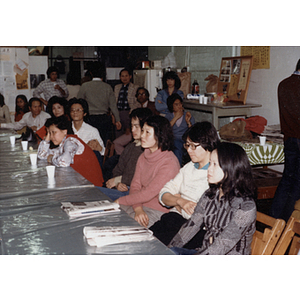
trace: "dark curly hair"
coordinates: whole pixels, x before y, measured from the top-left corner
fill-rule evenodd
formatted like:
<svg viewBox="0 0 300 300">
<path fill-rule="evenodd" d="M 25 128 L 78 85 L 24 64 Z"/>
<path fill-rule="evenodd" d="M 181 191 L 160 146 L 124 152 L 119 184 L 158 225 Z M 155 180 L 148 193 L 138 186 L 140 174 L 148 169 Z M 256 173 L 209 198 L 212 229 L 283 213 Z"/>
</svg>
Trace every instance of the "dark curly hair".
<svg viewBox="0 0 300 300">
<path fill-rule="evenodd" d="M 159 115 L 155 115 L 147 118 L 144 124 L 146 124 L 149 126 L 154 128 L 154 131 L 155 137 L 158 143 L 158 148 L 162 151 L 169 151 L 173 150 L 174 139 L 173 135 L 173 131 L 169 121 L 166 118 Z"/>
<path fill-rule="evenodd" d="M 168 109 L 172 114 L 173 110 L 173 105 L 174 103 L 178 98 L 181 102 L 182 104 L 183 100 L 179 94 L 175 93 L 171 95 L 167 98 L 167 103 Z"/>
<path fill-rule="evenodd" d="M 219 164 L 224 173 L 224 178 L 216 185 L 211 185 L 211 192 L 209 197 L 213 197 L 217 189 L 221 187 L 224 194 L 226 200 L 230 202 L 234 197 L 250 197 L 256 200 L 257 194 L 257 190 L 254 181 L 252 173 L 252 169 L 247 155 L 244 149 L 239 145 L 234 143 L 226 142 L 218 142 L 215 150 L 217 151 Z"/>
<path fill-rule="evenodd" d="M 171 79 L 175 80 L 175 88 L 178 89 L 181 87 L 181 81 L 179 77 L 176 72 L 172 71 L 168 71 L 170 72 L 166 72 L 163 77 L 162 80 L 163 85 L 163 89 L 167 89 L 168 88 L 167 83 L 167 79 Z"/>
<path fill-rule="evenodd" d="M 189 128 L 187 130 L 182 137 L 185 143 L 186 142 L 188 137 L 192 142 L 200 144 L 204 150 L 207 150 L 211 152 L 215 149 L 219 140 L 219 139 L 216 128 L 210 122 L 205 121 L 201 122 L 198 122 Z"/>
<path fill-rule="evenodd" d="M 58 77 L 59 73 L 58 68 L 54 66 L 50 66 L 47 70 L 46 74 L 47 72 L 47 77 L 50 78 L 50 74 L 53 72 L 56 72 Z"/>
<path fill-rule="evenodd" d="M 65 98 L 56 96 L 54 96 L 50 98 L 47 105 L 47 110 L 52 117 L 54 117 L 52 109 L 53 105 L 57 103 L 64 107 L 64 114 L 66 115 L 68 112 L 68 102 Z"/>
<path fill-rule="evenodd" d="M 147 99 L 149 99 L 150 95 L 148 90 L 147 89 L 143 87 L 139 87 L 136 92 L 135 97 L 138 98 L 138 95 L 140 90 L 144 90 L 146 95 Z"/>
<path fill-rule="evenodd" d="M 83 119 L 84 119 L 85 122 L 89 123 L 89 108 L 88 103 L 85 99 L 79 98 L 74 98 L 76 97 L 72 98 L 71 98 L 68 103 L 69 105 L 69 112 L 70 114 L 70 110 L 73 104 L 80 104 L 82 107 L 84 111 L 84 114 L 86 114 Z M 72 120 L 71 116 L 70 117 Z"/>
</svg>

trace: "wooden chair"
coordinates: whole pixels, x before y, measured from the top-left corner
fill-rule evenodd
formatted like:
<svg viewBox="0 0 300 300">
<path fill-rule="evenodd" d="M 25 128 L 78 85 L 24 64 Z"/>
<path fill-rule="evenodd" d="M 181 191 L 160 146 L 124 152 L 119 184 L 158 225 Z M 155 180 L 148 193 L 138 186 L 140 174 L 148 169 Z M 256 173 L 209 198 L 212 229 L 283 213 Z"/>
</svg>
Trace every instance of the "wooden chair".
<svg viewBox="0 0 300 300">
<path fill-rule="evenodd" d="M 103 164 L 104 164 L 106 160 L 112 156 L 113 156 L 114 152 L 114 143 L 109 140 L 107 140 L 106 147 L 105 146 L 105 151 L 103 159 Z"/>
<path fill-rule="evenodd" d="M 291 216 L 281 237 L 273 252 L 273 255 L 284 255 L 286 252 L 290 244 L 291 244 L 291 246 L 288 254 L 291 255 L 298 254 L 298 253 L 300 249 L 300 237 L 294 235 L 296 234 L 300 235 L 300 220 L 297 219 Z"/>
<path fill-rule="evenodd" d="M 251 247 L 251 255 L 271 255 L 284 229 L 285 225 L 285 221 L 280 219 L 276 219 L 264 214 L 260 212 L 257 212 L 257 221 L 265 226 L 267 226 L 264 230 L 264 232 L 256 231 L 253 236 Z"/>
</svg>

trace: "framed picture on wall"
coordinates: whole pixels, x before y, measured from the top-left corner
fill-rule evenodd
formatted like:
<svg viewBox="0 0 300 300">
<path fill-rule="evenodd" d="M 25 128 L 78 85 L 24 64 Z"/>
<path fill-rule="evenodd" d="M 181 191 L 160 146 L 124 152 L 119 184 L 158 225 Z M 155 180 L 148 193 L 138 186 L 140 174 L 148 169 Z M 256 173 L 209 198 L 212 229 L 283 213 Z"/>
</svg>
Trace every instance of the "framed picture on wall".
<svg viewBox="0 0 300 300">
<path fill-rule="evenodd" d="M 250 79 L 253 63 L 253 56 L 241 56 L 239 57 L 226 57 L 222 58 L 219 77 L 218 89 L 218 93 L 222 93 L 227 94 L 229 101 L 235 101 L 242 102 L 244 105 L 246 102 L 247 95 Z"/>
</svg>

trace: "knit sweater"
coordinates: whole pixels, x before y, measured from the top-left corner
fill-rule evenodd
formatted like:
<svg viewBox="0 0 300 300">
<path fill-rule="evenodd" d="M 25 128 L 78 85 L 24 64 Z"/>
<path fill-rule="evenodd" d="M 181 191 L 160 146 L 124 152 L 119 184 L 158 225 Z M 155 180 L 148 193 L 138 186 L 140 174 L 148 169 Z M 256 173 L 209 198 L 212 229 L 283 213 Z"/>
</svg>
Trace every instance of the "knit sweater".
<svg viewBox="0 0 300 300">
<path fill-rule="evenodd" d="M 137 162 L 135 173 L 131 183 L 129 195 L 119 198 L 119 204 L 128 205 L 134 208 L 144 206 L 163 212 L 168 212 L 169 210 L 161 205 L 158 199 L 159 193 L 163 186 L 170 180 L 176 176 L 180 169 L 178 160 L 172 151 L 162 151 L 159 149 L 152 153 L 151 153 L 149 149 L 145 149 L 144 153 L 141 154 Z"/>
<path fill-rule="evenodd" d="M 137 161 L 139 157 L 143 152 L 142 147 L 141 149 L 140 142 L 138 146 L 135 142 L 131 142 L 126 146 L 124 150 L 121 154 L 118 163 L 113 170 L 113 177 L 117 177 L 121 176 L 120 181 L 128 186 L 130 186 L 134 175 L 137 162 Z"/>
<path fill-rule="evenodd" d="M 180 194 L 182 198 L 197 203 L 202 195 L 209 187 L 207 179 L 207 171 L 208 165 L 207 165 L 200 169 L 198 169 L 198 165 L 192 162 L 188 162 L 184 167 L 182 167 L 176 177 L 165 184 L 165 185 L 161 190 L 159 194 L 159 200 L 162 205 L 167 206 L 162 202 L 162 197 L 164 193 L 169 193 L 173 195 Z M 181 214 L 184 218 L 189 219 L 190 217 L 183 209 L 180 213 L 175 207 L 170 210 Z"/>
<path fill-rule="evenodd" d="M 285 79 L 279 84 L 278 89 L 278 100 L 279 104 L 280 118 L 281 130 L 284 135 L 284 140 L 286 140 L 290 137 L 300 139 L 300 75 L 292 74 L 291 76 Z"/>
<path fill-rule="evenodd" d="M 204 237 L 203 243 L 201 248 L 196 249 L 198 254 L 208 254 L 221 255 L 228 254 L 232 255 L 243 254 L 250 254 L 252 238 L 255 231 L 256 213 L 256 205 L 253 199 L 248 198 L 234 197 L 230 203 L 224 199 L 223 195 L 219 200 L 219 192 L 216 193 L 213 199 L 208 198 L 209 189 L 202 197 L 198 203 L 192 216 L 181 228 L 177 234 L 170 243 L 169 246 L 176 247 L 183 247 L 199 230 L 203 223 L 205 225 L 206 233 Z"/>
</svg>

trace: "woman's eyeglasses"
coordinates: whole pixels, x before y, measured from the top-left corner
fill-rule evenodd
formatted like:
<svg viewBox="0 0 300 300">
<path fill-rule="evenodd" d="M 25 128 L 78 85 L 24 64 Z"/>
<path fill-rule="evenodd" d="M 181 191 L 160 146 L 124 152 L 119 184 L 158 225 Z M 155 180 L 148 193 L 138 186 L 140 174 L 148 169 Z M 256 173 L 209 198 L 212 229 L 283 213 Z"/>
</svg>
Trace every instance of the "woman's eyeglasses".
<svg viewBox="0 0 300 300">
<path fill-rule="evenodd" d="M 183 145 L 186 150 L 188 150 L 189 147 L 191 150 L 196 150 L 197 147 L 202 146 L 199 144 L 194 144 L 186 143 Z"/>
</svg>

